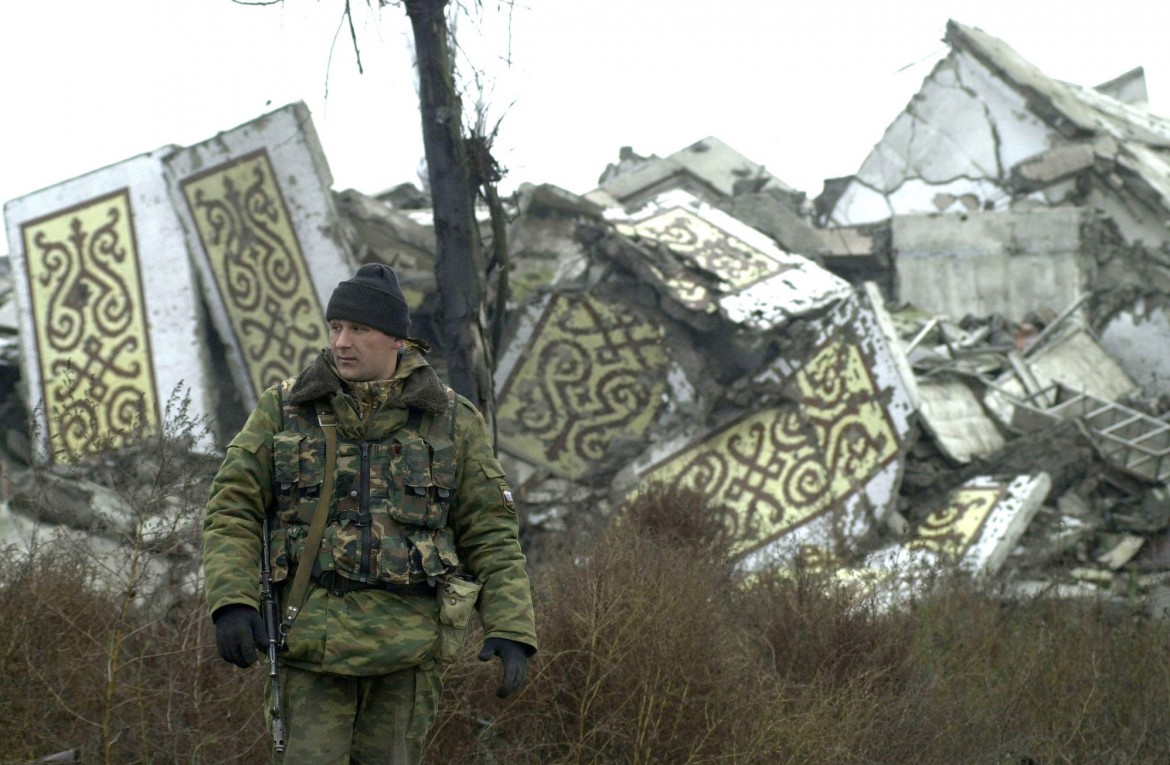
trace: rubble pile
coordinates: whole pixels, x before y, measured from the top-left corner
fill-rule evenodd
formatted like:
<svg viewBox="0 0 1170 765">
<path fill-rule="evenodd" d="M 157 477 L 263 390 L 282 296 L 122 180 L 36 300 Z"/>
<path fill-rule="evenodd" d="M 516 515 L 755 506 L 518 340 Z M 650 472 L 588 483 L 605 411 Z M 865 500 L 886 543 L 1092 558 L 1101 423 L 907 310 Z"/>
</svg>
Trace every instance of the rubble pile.
<svg viewBox="0 0 1170 765">
<path fill-rule="evenodd" d="M 712 136 L 662 158 L 624 149 L 591 191 L 580 195 L 548 184 L 523 184 L 507 205 L 509 269 L 504 331 L 495 369 L 498 447 L 525 522 L 530 548 L 608 513 L 651 481 L 710 495 L 743 570 L 796 556 L 830 567 L 845 578 L 900 587 L 939 567 L 1001 578 L 1019 591 L 1134 600 L 1154 615 L 1170 600 L 1170 396 L 1168 287 L 1170 123 L 1143 108 L 1140 70 L 1093 90 L 1052 80 L 987 33 L 950 22 L 950 49 L 853 178 L 831 179 L 813 200 Z M 363 262 L 386 262 L 398 271 L 420 338 L 437 345 L 434 221 L 426 193 L 404 184 L 376 196 L 335 190 L 306 108 L 296 103 L 192 147 L 168 147 L 9 202 L 5 208 L 11 254 L 11 319 L 0 318 L 0 411 L 4 412 L 2 538 L 20 543 L 37 523 L 135 537 L 178 513 L 163 501 L 129 527 L 124 509 L 76 472 L 97 454 L 95 432 L 115 435 L 165 424 L 167 399 L 185 384 L 192 416 L 213 426 L 192 450 L 213 460 L 266 386 L 296 373 L 325 342 L 321 310 L 334 284 Z M 102 250 L 84 243 L 111 240 L 125 253 L 110 284 L 97 279 Z M 161 567 L 182 548 L 156 550 Z M 112 305 L 125 309 L 124 321 L 107 321 Z"/>
<path fill-rule="evenodd" d="M 1050 478 L 1046 496 L 999 564 L 1022 592 L 1051 588 L 1054 592 L 1129 598 L 1154 592 L 1158 603 L 1167 578 L 1158 554 L 1170 529 L 1170 498 L 1164 482 L 1170 469 L 1166 420 L 1170 411 L 1163 397 L 1147 398 L 1112 362 L 1078 320 L 1046 311 L 1013 323 L 1000 316 L 956 321 L 908 309 L 893 314 L 923 395 L 923 433 L 909 453 L 900 496 L 910 528 L 919 527 L 954 488 L 980 475 L 1043 474 Z M 1042 362 L 1063 356 L 1064 366 Z"/>
</svg>

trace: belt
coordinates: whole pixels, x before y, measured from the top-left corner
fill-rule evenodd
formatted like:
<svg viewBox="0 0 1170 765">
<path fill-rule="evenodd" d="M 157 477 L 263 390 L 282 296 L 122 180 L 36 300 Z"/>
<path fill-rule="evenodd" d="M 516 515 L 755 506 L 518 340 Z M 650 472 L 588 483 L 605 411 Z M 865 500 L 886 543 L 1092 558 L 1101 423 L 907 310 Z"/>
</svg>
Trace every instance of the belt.
<svg viewBox="0 0 1170 765">
<path fill-rule="evenodd" d="M 311 580 L 318 585 L 326 589 L 334 596 L 341 596 L 349 592 L 360 590 L 381 590 L 401 595 L 424 596 L 434 597 L 437 592 L 436 587 L 425 581 L 405 584 L 386 582 L 362 582 L 342 576 L 334 570 L 329 570 L 321 573 L 312 575 Z"/>
</svg>

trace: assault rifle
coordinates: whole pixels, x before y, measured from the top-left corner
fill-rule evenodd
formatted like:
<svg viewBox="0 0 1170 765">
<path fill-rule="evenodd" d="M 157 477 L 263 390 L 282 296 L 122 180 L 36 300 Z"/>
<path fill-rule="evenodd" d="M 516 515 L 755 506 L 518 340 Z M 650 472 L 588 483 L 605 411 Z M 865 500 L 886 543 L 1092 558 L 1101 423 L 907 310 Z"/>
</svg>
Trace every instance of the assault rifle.
<svg viewBox="0 0 1170 765">
<path fill-rule="evenodd" d="M 283 753 L 285 749 L 285 732 L 282 712 L 280 686 L 278 674 L 278 628 L 280 624 L 278 603 L 272 584 L 270 553 L 270 530 L 269 515 L 265 514 L 262 532 L 262 556 L 260 572 L 260 595 L 263 618 L 267 639 L 268 670 L 272 700 L 271 708 L 273 745 L 275 753 Z"/>
</svg>

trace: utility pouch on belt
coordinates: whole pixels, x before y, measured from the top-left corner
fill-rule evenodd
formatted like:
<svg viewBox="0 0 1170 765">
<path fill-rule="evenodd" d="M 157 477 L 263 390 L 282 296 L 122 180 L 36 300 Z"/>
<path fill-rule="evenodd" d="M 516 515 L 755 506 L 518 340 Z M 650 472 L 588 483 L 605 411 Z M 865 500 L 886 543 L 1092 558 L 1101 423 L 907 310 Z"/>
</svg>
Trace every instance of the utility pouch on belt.
<svg viewBox="0 0 1170 765">
<path fill-rule="evenodd" d="M 464 579 L 456 575 L 449 575 L 440 579 L 437 590 L 437 596 L 439 600 L 439 623 L 440 643 L 437 657 L 438 661 L 453 661 L 458 658 L 463 646 L 470 621 L 482 584 L 476 581 Z"/>
</svg>

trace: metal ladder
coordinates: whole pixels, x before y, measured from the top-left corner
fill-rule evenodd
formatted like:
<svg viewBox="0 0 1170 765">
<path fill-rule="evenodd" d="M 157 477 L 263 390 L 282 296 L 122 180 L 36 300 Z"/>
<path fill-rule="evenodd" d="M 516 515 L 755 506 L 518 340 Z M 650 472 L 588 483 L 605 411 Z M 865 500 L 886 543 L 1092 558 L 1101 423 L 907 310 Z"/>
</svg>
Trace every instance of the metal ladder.
<svg viewBox="0 0 1170 765">
<path fill-rule="evenodd" d="M 1020 399 L 1014 399 L 1011 403 L 1050 420 L 1078 419 L 1082 422 L 1103 456 L 1119 468 L 1139 478 L 1159 484 L 1170 479 L 1170 423 L 1120 404 L 1072 389 L 1058 382 Z"/>
</svg>

